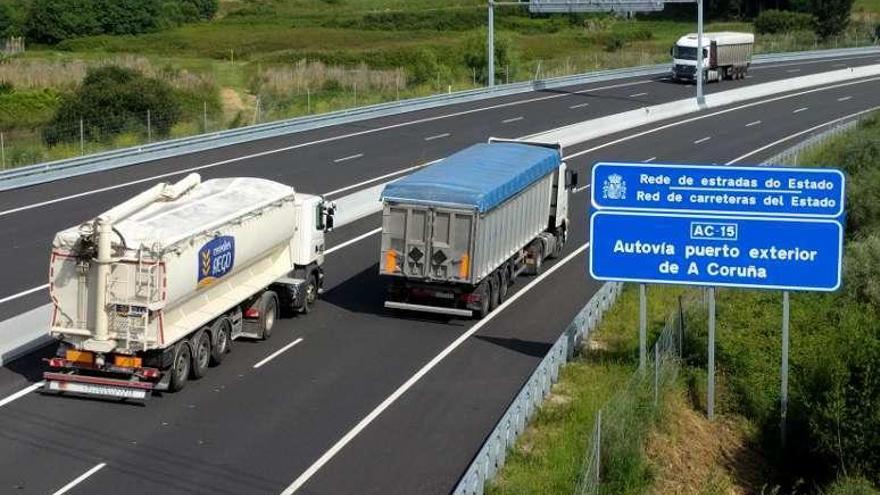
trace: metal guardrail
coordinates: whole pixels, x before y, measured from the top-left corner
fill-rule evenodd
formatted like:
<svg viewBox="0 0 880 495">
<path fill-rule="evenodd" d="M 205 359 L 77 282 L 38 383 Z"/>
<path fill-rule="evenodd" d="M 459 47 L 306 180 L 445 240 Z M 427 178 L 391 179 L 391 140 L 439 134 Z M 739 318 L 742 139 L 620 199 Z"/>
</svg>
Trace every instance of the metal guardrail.
<svg viewBox="0 0 880 495">
<path fill-rule="evenodd" d="M 763 161 L 762 165 L 771 165 L 794 166 L 799 165 L 800 157 L 806 152 L 808 152 L 830 140 L 847 132 L 857 127 L 861 121 L 868 116 L 863 114 L 851 120 L 838 123 L 818 133 L 811 136 L 807 139 Z"/>
<path fill-rule="evenodd" d="M 538 366 L 492 431 L 453 491 L 454 495 L 482 495 L 487 481 L 492 479 L 505 462 L 508 448 L 513 446 L 517 438 L 524 430 L 529 420 L 550 391 L 551 385 L 557 381 L 560 367 L 573 356 L 576 348 L 585 337 L 596 328 L 605 312 L 615 302 L 622 288 L 621 283 L 606 283 L 590 300 L 569 325 Z"/>
<path fill-rule="evenodd" d="M 522 93 L 634 77 L 663 74 L 669 70 L 668 63 L 648 66 L 599 71 L 582 74 L 522 82 L 379 104 L 313 116 L 302 117 L 161 142 L 13 169 L 0 173 L 0 191 L 101 171 L 143 163 L 247 142 L 276 137 L 319 128 L 410 112 Z M 880 53 L 878 46 L 857 48 L 756 55 L 752 62 L 757 64 Z"/>
</svg>

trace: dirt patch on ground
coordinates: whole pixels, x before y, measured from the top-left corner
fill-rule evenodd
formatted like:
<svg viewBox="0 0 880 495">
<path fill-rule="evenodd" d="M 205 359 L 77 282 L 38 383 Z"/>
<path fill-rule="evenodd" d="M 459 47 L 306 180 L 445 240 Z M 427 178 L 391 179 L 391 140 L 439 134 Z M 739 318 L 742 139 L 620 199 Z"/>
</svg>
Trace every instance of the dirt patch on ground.
<svg viewBox="0 0 880 495">
<path fill-rule="evenodd" d="M 255 96 L 248 94 L 241 94 L 233 88 L 225 87 L 220 90 L 220 97 L 223 114 L 227 121 L 239 116 L 243 119 L 253 115 L 255 104 Z"/>
<path fill-rule="evenodd" d="M 647 493 L 654 495 L 666 494 L 695 495 L 711 494 L 740 495 L 761 493 L 766 479 L 763 467 L 766 463 L 762 454 L 752 442 L 753 432 L 746 421 L 736 417 L 720 416 L 713 422 L 708 421 L 704 414 L 693 409 L 682 392 L 671 392 L 669 409 L 662 422 L 662 427 L 652 432 L 648 439 L 647 455 L 655 476 L 652 488 Z"/>
</svg>

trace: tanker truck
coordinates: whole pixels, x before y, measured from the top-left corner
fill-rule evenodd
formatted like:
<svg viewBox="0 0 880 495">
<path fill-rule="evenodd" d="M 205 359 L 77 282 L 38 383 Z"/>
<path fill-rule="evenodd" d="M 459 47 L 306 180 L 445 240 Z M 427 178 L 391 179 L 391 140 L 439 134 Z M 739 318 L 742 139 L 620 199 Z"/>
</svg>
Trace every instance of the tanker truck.
<svg viewBox="0 0 880 495">
<path fill-rule="evenodd" d="M 559 145 L 510 140 L 490 139 L 489 143 L 474 145 L 386 186 L 382 192 L 383 216 L 379 272 L 387 283 L 387 299 L 383 306 L 394 311 L 416 311 L 453 316 L 482 318 L 505 300 L 509 289 L 521 273 L 540 274 L 545 260 L 561 253 L 569 232 L 568 193 L 577 183 L 577 177 L 562 160 L 562 149 Z"/>
<path fill-rule="evenodd" d="M 724 32 L 704 33 L 703 38 L 703 59 L 704 81 L 719 81 L 723 79 L 741 79 L 745 77 L 751 62 L 754 43 L 754 35 L 750 33 Z M 673 59 L 672 68 L 672 78 L 676 81 L 686 80 L 691 81 L 696 81 L 697 50 L 698 40 L 696 34 L 690 34 L 680 38 L 669 51 Z"/>
<path fill-rule="evenodd" d="M 332 228 L 334 206 L 317 196 L 297 193 L 289 186 L 259 178 L 223 178 L 203 181 L 195 173 L 174 184 L 158 184 L 89 221 L 55 234 L 50 261 L 49 290 L 53 307 L 49 333 L 59 341 L 57 356 L 47 359 L 50 370 L 44 373 L 44 392 L 109 398 L 143 400 L 156 391 L 183 389 L 189 379 L 203 377 L 211 365 L 219 365 L 237 338 L 268 339 L 279 316 L 309 312 L 323 284 L 324 232 Z"/>
</svg>

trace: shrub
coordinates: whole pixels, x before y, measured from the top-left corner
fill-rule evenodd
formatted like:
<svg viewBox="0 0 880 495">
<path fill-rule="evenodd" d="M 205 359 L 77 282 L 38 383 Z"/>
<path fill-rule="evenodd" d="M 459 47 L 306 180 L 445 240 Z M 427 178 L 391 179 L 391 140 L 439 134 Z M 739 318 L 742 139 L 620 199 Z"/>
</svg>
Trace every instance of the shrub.
<svg viewBox="0 0 880 495">
<path fill-rule="evenodd" d="M 834 483 L 826 493 L 829 495 L 880 495 L 880 491 L 869 481 L 863 478 L 844 478 Z"/>
<path fill-rule="evenodd" d="M 44 131 L 44 140 L 51 145 L 61 142 L 79 140 L 78 126 L 82 119 L 85 136 L 91 140 L 106 140 L 125 132 L 145 132 L 147 112 L 150 112 L 152 131 L 157 137 L 164 137 L 168 135 L 172 126 L 179 120 L 181 111 L 172 89 L 167 83 L 157 79 L 148 78 L 133 70 L 112 66 L 91 70 L 75 93 L 63 99 L 58 111 Z"/>
<path fill-rule="evenodd" d="M 876 313 L 880 316 L 880 233 L 876 233 L 864 239 L 850 242 L 846 252 L 845 261 L 844 281 L 847 294 L 854 300 L 872 307 Z"/>
<path fill-rule="evenodd" d="M 615 52 L 621 50 L 625 45 L 625 40 L 621 36 L 617 35 L 613 35 L 606 40 L 604 47 L 605 51 L 611 52 Z"/>
<path fill-rule="evenodd" d="M 469 36 L 463 46 L 462 59 L 466 66 L 477 70 L 478 82 L 486 84 L 488 76 L 485 69 L 488 64 L 486 37 L 488 36 L 484 28 Z M 513 49 L 512 39 L 505 33 L 496 33 L 494 44 L 494 61 L 496 78 L 502 77 L 505 68 L 515 64 L 517 57 Z"/>
<path fill-rule="evenodd" d="M 12 15 L 9 7 L 5 4 L 0 3 L 0 38 L 4 38 L 10 35 L 13 28 L 13 24 Z"/>
<path fill-rule="evenodd" d="M 756 33 L 767 34 L 787 33 L 799 31 L 808 31 L 813 29 L 814 25 L 814 19 L 812 15 L 807 13 L 773 10 L 766 10 L 757 16 L 754 23 Z"/>
<path fill-rule="evenodd" d="M 811 12 L 816 17 L 815 29 L 815 33 L 823 39 L 843 33 L 849 25 L 853 0 L 811 0 Z"/>
</svg>

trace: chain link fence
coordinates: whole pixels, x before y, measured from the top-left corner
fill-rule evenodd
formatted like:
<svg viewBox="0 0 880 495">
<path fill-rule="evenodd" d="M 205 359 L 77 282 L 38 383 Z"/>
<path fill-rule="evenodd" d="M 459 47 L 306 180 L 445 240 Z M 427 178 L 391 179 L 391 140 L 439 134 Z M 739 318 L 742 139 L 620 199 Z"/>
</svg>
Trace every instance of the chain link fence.
<svg viewBox="0 0 880 495">
<path fill-rule="evenodd" d="M 691 311 L 695 311 L 706 304 L 705 297 L 689 298 L 678 297 L 678 307 L 670 311 L 663 329 L 648 352 L 648 358 L 644 368 L 635 371 L 624 385 L 613 395 L 597 413 L 585 453 L 575 495 L 596 495 L 606 492 L 603 488 L 607 472 L 616 465 L 625 465 L 634 454 L 634 449 L 641 449 L 648 429 L 644 427 L 657 416 L 663 392 L 676 381 L 681 364 L 684 340 L 687 330 L 684 317 Z"/>
</svg>

